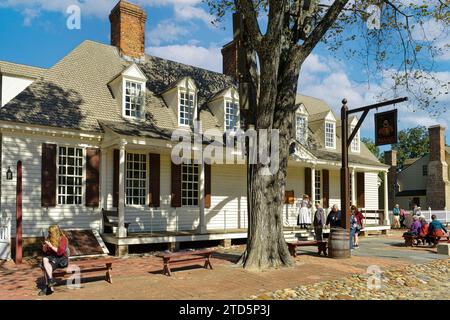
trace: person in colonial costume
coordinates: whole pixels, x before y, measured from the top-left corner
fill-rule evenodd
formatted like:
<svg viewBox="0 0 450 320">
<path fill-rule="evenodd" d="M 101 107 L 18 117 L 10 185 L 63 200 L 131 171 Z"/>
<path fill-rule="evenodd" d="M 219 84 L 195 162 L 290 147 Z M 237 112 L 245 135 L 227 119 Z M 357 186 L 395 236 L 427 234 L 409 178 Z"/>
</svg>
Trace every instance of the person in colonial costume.
<svg viewBox="0 0 450 320">
<path fill-rule="evenodd" d="M 299 207 L 298 224 L 301 228 L 308 228 L 311 224 L 311 210 L 310 212 L 311 205 L 310 200 L 308 195 L 304 194 L 302 199 L 298 204 L 297 202 L 297 207 Z"/>
</svg>

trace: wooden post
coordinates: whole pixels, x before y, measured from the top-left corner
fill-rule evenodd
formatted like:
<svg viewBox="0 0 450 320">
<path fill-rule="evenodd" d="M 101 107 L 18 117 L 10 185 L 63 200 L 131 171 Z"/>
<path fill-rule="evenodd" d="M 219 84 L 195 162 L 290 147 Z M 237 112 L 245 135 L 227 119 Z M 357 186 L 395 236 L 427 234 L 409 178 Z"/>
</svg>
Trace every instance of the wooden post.
<svg viewBox="0 0 450 320">
<path fill-rule="evenodd" d="M 207 231 L 206 232 L 205 213 L 205 205 L 204 201 L 205 197 L 205 166 L 203 156 L 203 150 L 200 150 L 201 154 L 202 154 L 201 159 L 199 166 L 199 186 L 198 184 L 199 190 L 199 223 L 197 231 L 201 234 L 205 234 Z"/>
<path fill-rule="evenodd" d="M 16 235 L 15 240 L 16 238 L 15 251 L 15 264 L 21 264 L 22 262 L 23 251 L 22 244 L 22 161 L 19 160 L 17 163 L 17 170 L 16 193 Z"/>
<path fill-rule="evenodd" d="M 119 190 L 118 213 L 118 220 L 117 237 L 121 238 L 127 236 L 125 226 L 125 211 L 124 213 L 125 207 L 125 171 L 126 153 L 125 149 L 127 144 L 123 141 L 120 146 L 119 167 Z"/>
<path fill-rule="evenodd" d="M 342 103 L 343 105 L 341 109 L 341 126 L 342 130 L 341 135 L 342 157 L 341 178 L 341 186 L 340 190 L 341 196 L 341 226 L 345 229 L 349 230 L 350 228 L 349 221 L 350 217 L 349 194 L 349 178 L 348 155 L 348 113 L 347 100 L 343 98 Z"/>
</svg>

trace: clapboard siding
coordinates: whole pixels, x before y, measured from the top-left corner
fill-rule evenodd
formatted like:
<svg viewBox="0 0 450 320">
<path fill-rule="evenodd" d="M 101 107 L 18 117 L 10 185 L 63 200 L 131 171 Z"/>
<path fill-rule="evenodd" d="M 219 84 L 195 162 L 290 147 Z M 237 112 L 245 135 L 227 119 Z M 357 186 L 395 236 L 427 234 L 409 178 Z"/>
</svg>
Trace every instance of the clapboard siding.
<svg viewBox="0 0 450 320">
<path fill-rule="evenodd" d="M 372 210 L 378 210 L 379 208 L 378 191 L 378 174 L 374 172 L 365 172 L 365 209 Z"/>
<path fill-rule="evenodd" d="M 2 190 L 1 199 L 1 214 L 11 217 L 13 222 L 12 235 L 15 236 L 15 207 L 16 203 L 15 199 L 16 195 L 16 164 L 19 159 L 23 162 L 23 234 L 25 237 L 34 236 L 41 236 L 43 232 L 52 224 L 58 224 L 63 228 L 74 228 L 99 229 L 100 223 L 100 213 L 98 209 L 91 209 L 87 208 L 83 205 L 77 206 L 58 206 L 51 208 L 41 208 L 41 154 L 42 143 L 52 143 L 78 146 L 76 141 L 61 139 L 56 139 L 53 141 L 43 138 L 36 137 L 32 138 L 17 134 L 13 136 L 5 134 L 2 135 L 2 168 L 10 166 L 14 176 L 13 180 L 8 181 L 5 174 L 1 175 Z"/>
<path fill-rule="evenodd" d="M 96 145 L 84 142 L 80 145 L 80 140 L 46 137 L 2 134 L 2 153 L 1 166 L 3 170 L 1 177 L 2 190 L 1 195 L 1 213 L 12 218 L 14 236 L 15 204 L 15 192 L 16 164 L 19 159 L 23 161 L 23 223 L 24 237 L 39 236 L 52 224 L 58 223 L 64 228 L 101 229 L 101 216 L 100 211 L 102 207 L 109 209 L 113 208 L 113 150 L 102 151 L 105 167 L 99 171 L 107 176 L 100 179 L 101 202 L 99 208 L 87 208 L 84 204 L 79 206 L 61 205 L 49 209 L 41 207 L 41 153 L 42 143 L 54 143 L 82 147 L 99 147 Z M 247 228 L 246 170 L 244 165 L 214 165 L 211 169 L 211 207 L 205 210 L 205 219 L 208 230 Z M 130 224 L 130 231 L 134 232 L 195 230 L 199 223 L 199 207 L 189 207 L 172 208 L 170 204 L 171 186 L 171 160 L 169 154 L 161 154 L 161 170 L 160 207 L 154 208 L 147 206 L 125 206 L 125 218 Z M 283 221 L 291 225 L 296 224 L 298 213 L 297 203 L 305 191 L 304 168 L 290 165 L 285 190 L 294 190 L 296 204 L 283 206 Z M 378 209 L 377 173 L 367 172 L 365 176 L 366 198 L 366 209 Z M 340 205 L 340 195 L 339 170 L 330 170 L 330 206 L 334 204 Z M 5 170 L 10 166 L 15 178 L 11 181 L 6 180 Z M 140 152 L 148 155 L 148 150 L 143 149 L 132 152 Z"/>
<path fill-rule="evenodd" d="M 302 196 L 305 192 L 304 171 L 305 173 L 304 167 L 296 167 L 290 166 L 288 168 L 286 186 L 286 190 L 294 190 L 294 204 L 285 204 L 283 208 L 283 214 L 284 222 L 289 225 L 297 225 L 298 210 L 297 203 L 302 200 Z"/>
<path fill-rule="evenodd" d="M 330 200 L 329 202 L 330 208 L 334 205 L 336 204 L 339 208 L 341 207 L 340 194 L 340 171 L 338 170 L 330 170 Z"/>
</svg>

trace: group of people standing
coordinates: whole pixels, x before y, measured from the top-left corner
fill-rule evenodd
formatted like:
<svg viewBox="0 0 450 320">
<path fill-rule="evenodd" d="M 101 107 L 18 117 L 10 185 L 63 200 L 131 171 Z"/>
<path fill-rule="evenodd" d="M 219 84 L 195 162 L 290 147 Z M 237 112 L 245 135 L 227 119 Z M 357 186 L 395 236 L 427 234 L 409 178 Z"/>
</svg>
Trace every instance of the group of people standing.
<svg viewBox="0 0 450 320">
<path fill-rule="evenodd" d="M 393 209 L 393 220 L 392 227 L 393 229 L 397 228 L 405 228 L 407 227 L 405 223 L 406 217 L 408 213 L 404 208 L 399 206 L 399 204 L 396 204 Z M 417 216 L 419 217 L 423 216 L 421 209 L 422 208 L 416 205 L 418 204 L 414 204 L 413 209 L 413 213 L 412 211 L 413 216 Z"/>
<path fill-rule="evenodd" d="M 309 228 L 312 222 L 313 228 L 314 226 L 315 237 L 317 241 L 323 241 L 323 228 L 326 226 L 331 228 L 336 227 L 341 227 L 342 223 L 342 215 L 337 205 L 333 205 L 326 219 L 325 218 L 325 212 L 319 201 L 315 203 L 315 211 L 312 220 L 311 217 L 312 204 L 308 195 L 305 194 L 297 205 L 299 207 L 298 224 L 301 228 Z M 359 248 L 359 235 L 364 226 L 363 223 L 364 217 L 361 211 L 354 205 L 351 206 L 350 227 L 350 249 Z"/>
</svg>

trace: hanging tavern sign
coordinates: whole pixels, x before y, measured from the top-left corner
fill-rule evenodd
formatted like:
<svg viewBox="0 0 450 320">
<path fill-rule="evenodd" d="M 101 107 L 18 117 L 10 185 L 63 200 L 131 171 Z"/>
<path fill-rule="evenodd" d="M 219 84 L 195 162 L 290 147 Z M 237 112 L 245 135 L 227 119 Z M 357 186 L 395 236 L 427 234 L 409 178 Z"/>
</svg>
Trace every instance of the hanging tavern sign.
<svg viewBox="0 0 450 320">
<path fill-rule="evenodd" d="M 391 144 L 397 144 L 397 109 L 389 111 L 375 114 L 375 142 L 376 146 Z"/>
</svg>

